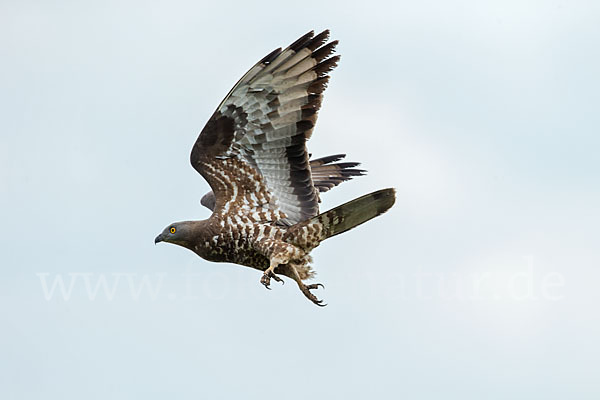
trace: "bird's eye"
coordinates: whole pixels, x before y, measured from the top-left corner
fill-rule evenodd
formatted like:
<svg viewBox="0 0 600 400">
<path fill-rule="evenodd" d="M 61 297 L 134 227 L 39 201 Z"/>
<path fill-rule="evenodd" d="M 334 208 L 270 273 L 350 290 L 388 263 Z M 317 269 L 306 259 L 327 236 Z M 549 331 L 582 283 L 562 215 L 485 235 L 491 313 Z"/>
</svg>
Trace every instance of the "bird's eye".
<svg viewBox="0 0 600 400">
<path fill-rule="evenodd" d="M 173 234 L 176 232 L 176 228 L 175 227 L 171 227 L 170 229 L 170 233 Z"/>
</svg>

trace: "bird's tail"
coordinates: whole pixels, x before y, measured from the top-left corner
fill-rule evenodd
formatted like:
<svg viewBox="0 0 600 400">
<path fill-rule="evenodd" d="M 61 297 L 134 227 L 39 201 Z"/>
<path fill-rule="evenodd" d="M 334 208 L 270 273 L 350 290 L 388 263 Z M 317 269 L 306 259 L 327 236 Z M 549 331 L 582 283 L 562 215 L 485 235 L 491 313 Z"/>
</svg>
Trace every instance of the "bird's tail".
<svg viewBox="0 0 600 400">
<path fill-rule="evenodd" d="M 324 240 L 353 228 L 385 212 L 392 207 L 395 202 L 395 189 L 389 188 L 376 191 L 353 200 L 335 208 L 318 215 L 307 221 L 309 225 L 317 223 L 321 224 L 322 230 L 319 236 Z"/>
</svg>

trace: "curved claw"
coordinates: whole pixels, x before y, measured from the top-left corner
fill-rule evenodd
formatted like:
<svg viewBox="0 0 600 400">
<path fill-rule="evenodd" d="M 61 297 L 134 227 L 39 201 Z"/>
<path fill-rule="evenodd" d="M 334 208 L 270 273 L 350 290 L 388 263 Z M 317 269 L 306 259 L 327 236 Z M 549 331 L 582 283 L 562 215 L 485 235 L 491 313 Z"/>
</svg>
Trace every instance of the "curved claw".
<svg viewBox="0 0 600 400">
<path fill-rule="evenodd" d="M 320 300 L 309 290 L 318 289 L 319 287 L 324 288 L 324 287 L 321 283 L 306 285 L 299 283 L 299 286 L 304 295 L 312 302 L 316 305 L 322 307 L 326 306 L 328 304 L 322 304 L 324 300 Z"/>
<path fill-rule="evenodd" d="M 314 284 L 306 285 L 307 289 L 311 290 L 312 289 L 318 289 L 320 286 L 323 290 L 325 288 L 323 284 L 319 283 Z"/>
<path fill-rule="evenodd" d="M 270 271 L 266 271 L 263 275 L 260 280 L 260 283 L 264 285 L 268 290 L 271 290 L 270 286 L 271 278 L 278 282 L 282 282 L 282 286 L 285 283 L 282 278 L 281 278 Z"/>
<path fill-rule="evenodd" d="M 322 298 L 321 300 L 316 300 L 318 301 L 314 302 L 317 306 L 322 307 L 323 307 L 327 306 L 327 303 L 323 303 L 323 302 Z"/>
<path fill-rule="evenodd" d="M 265 288 L 271 290 L 269 286 L 270 286 L 270 277 L 266 274 L 265 274 L 261 277 L 260 282 Z"/>
</svg>

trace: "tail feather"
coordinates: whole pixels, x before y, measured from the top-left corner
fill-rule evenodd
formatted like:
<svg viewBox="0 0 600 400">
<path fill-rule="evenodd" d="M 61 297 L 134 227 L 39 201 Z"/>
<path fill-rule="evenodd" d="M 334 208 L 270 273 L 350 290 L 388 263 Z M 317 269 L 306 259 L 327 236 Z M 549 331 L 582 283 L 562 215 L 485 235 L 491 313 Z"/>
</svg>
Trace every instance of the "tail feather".
<svg viewBox="0 0 600 400">
<path fill-rule="evenodd" d="M 309 224 L 314 223 L 320 223 L 323 229 L 321 234 L 322 240 L 347 231 L 385 212 L 392 207 L 395 202 L 395 189 L 389 188 L 377 191 L 363 196 L 346 203 L 333 209 L 318 215 L 309 220 Z"/>
</svg>

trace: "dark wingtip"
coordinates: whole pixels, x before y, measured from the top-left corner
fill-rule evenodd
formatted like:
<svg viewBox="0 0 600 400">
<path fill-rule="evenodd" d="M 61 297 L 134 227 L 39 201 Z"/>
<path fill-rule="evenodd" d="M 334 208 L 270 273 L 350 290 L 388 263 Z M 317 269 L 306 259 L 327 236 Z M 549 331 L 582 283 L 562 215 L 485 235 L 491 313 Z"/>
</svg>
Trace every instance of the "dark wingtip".
<svg viewBox="0 0 600 400">
<path fill-rule="evenodd" d="M 271 63 L 281 52 L 282 50 L 281 48 L 277 48 L 270 53 L 264 57 L 258 62 L 267 65 Z"/>
<path fill-rule="evenodd" d="M 345 158 L 346 154 L 337 154 L 333 155 L 322 157 L 316 159 L 310 160 L 311 164 L 316 165 L 323 165 L 338 161 L 344 158 Z"/>
<path fill-rule="evenodd" d="M 330 31 L 326 29 L 314 37 L 307 45 L 307 46 L 312 52 L 321 46 L 329 39 Z"/>
<path fill-rule="evenodd" d="M 314 30 L 311 30 L 304 35 L 302 36 L 292 43 L 289 47 L 291 50 L 298 51 L 304 47 L 310 42 L 314 35 Z"/>
</svg>

